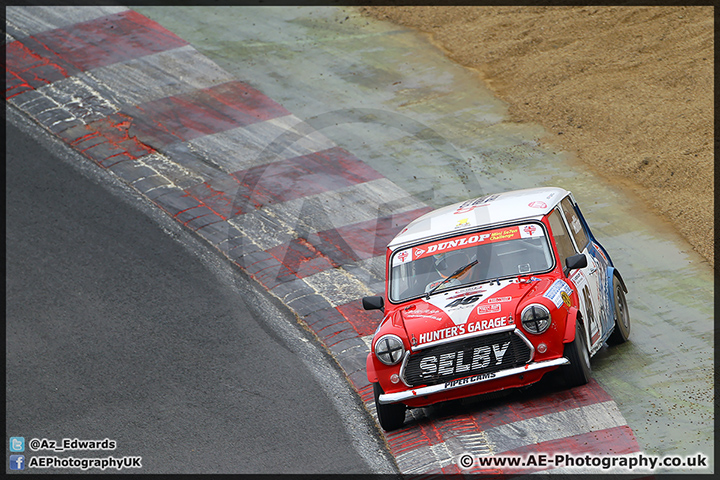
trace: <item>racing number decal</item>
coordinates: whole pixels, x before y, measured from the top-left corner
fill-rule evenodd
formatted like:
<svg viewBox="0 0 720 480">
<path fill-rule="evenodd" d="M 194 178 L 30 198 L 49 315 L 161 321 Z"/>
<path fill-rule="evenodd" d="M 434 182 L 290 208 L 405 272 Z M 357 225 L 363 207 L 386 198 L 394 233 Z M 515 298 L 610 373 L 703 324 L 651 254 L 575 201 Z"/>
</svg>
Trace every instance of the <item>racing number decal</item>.
<svg viewBox="0 0 720 480">
<path fill-rule="evenodd" d="M 598 320 L 595 315 L 592 299 L 588 285 L 587 284 L 583 287 L 582 292 L 583 298 L 585 305 L 587 320 L 591 330 L 590 334 L 591 338 L 591 345 L 595 343 L 595 342 L 599 336 L 599 329 Z"/>
<path fill-rule="evenodd" d="M 598 284 L 597 299 L 599 307 L 599 321 L 602 327 L 603 333 L 613 327 L 614 317 L 610 312 L 612 312 L 611 303 L 611 299 L 613 294 L 610 282 L 607 275 L 610 264 L 608 259 L 599 247 L 592 241 L 588 248 L 590 254 L 598 268 L 597 273 Z"/>
<path fill-rule="evenodd" d="M 581 305 L 580 305 L 586 324 L 589 328 L 590 348 L 591 352 L 600 336 L 600 328 L 595 310 L 595 306 L 593 302 L 593 296 L 591 292 L 591 285 L 586 275 L 582 270 L 578 270 L 571 278 L 577 290 Z"/>
<path fill-rule="evenodd" d="M 464 305 L 469 305 L 475 303 L 483 296 L 479 295 L 473 295 L 457 299 L 446 305 L 445 308 L 450 308 L 459 306 Z"/>
<path fill-rule="evenodd" d="M 582 290 L 584 302 L 586 307 L 586 313 L 587 319 L 590 324 L 595 324 L 594 314 L 589 289 L 586 284 Z"/>
</svg>

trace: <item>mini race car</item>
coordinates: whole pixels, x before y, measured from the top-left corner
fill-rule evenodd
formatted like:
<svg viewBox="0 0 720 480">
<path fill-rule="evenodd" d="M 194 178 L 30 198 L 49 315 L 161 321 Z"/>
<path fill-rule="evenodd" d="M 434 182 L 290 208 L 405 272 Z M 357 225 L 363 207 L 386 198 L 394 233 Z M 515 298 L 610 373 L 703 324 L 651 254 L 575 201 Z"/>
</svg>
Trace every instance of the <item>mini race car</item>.
<svg viewBox="0 0 720 480">
<path fill-rule="evenodd" d="M 386 295 L 366 297 L 362 300 L 365 310 L 382 309 L 385 316 L 374 334 L 366 365 L 368 379 L 373 385 L 379 423 L 384 430 L 394 430 L 404 425 L 406 409 L 427 406 L 435 403 L 529 385 L 539 381 L 545 373 L 559 368 L 569 387 L 587 384 L 591 373 L 590 359 L 606 342 L 613 345 L 627 341 L 630 333 L 630 322 L 626 299 L 627 287 L 608 254 L 592 234 L 571 193 L 561 188 L 537 188 L 484 196 L 435 210 L 411 222 L 388 244 L 386 256 Z"/>
</svg>

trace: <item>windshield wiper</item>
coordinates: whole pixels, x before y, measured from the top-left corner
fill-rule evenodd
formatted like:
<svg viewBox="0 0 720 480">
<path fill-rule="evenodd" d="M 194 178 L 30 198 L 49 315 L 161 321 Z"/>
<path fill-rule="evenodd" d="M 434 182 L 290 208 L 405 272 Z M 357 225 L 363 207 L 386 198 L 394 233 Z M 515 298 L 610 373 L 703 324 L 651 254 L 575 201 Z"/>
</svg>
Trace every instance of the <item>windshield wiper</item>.
<svg viewBox="0 0 720 480">
<path fill-rule="evenodd" d="M 442 286 L 451 280 L 460 276 L 461 276 L 469 270 L 478 263 L 478 260 L 474 260 L 474 261 L 458 269 L 453 273 L 437 285 L 427 292 L 426 299 L 429 299 L 432 294 Z"/>
</svg>

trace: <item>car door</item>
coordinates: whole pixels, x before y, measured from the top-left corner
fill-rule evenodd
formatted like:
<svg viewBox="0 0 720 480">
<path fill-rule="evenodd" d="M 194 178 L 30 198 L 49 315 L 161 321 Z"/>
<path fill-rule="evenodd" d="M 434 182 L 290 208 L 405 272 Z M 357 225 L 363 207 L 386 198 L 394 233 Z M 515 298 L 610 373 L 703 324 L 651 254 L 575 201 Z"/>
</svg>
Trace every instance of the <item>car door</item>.
<svg viewBox="0 0 720 480">
<path fill-rule="evenodd" d="M 594 283 L 592 277 L 594 273 L 595 264 L 585 252 L 584 254 L 588 260 L 587 266 L 581 269 L 572 270 L 569 274 L 569 280 L 574 285 L 578 295 L 580 304 L 578 308 L 584 320 L 587 344 L 591 353 L 597 350 L 601 344 L 599 340 L 602 332 L 596 314 L 596 304 L 593 300 L 592 288 Z M 558 206 L 549 214 L 548 218 L 558 252 L 559 260 L 564 263 L 566 258 L 582 253 L 578 248 L 569 230 L 560 206 Z"/>
<path fill-rule="evenodd" d="M 560 203 L 562 213 L 577 252 L 585 255 L 588 261 L 587 267 L 573 272 L 570 279 L 576 286 L 580 295 L 584 313 L 590 327 L 589 342 L 591 354 L 601 348 L 607 329 L 609 314 L 606 291 L 607 279 L 607 266 L 600 256 L 598 250 L 594 245 L 582 221 L 576 206 L 569 194 Z"/>
</svg>

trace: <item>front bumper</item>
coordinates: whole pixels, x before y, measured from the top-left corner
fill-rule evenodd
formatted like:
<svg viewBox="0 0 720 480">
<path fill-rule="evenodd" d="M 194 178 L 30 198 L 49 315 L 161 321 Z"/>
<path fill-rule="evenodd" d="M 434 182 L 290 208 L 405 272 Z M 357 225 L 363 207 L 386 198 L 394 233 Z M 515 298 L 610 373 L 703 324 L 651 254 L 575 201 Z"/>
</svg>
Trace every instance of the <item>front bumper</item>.
<svg viewBox="0 0 720 480">
<path fill-rule="evenodd" d="M 537 362 L 532 362 L 523 366 L 500 371 L 489 374 L 480 374 L 446 382 L 446 383 L 423 387 L 411 389 L 405 391 L 393 393 L 381 394 L 378 399 L 379 404 L 389 404 L 396 403 L 419 397 L 427 396 L 467 386 L 537 370 L 565 365 L 571 363 L 566 358 L 562 357 L 561 358 Z"/>
</svg>

